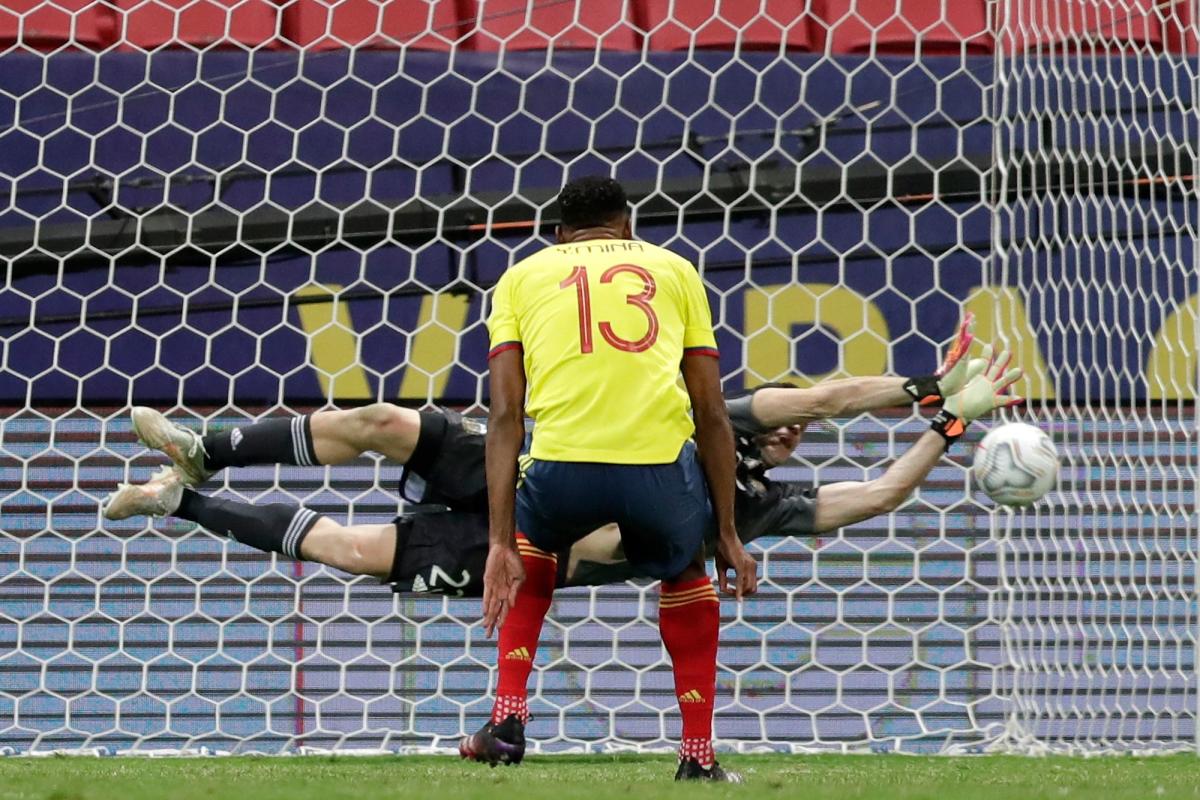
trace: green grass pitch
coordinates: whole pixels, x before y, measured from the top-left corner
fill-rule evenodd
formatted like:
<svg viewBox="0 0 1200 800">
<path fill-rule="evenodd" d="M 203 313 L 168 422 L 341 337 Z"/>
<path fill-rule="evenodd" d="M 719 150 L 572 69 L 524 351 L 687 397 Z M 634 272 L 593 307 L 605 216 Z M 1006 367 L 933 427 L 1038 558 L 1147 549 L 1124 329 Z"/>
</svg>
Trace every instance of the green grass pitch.
<svg viewBox="0 0 1200 800">
<path fill-rule="evenodd" d="M 0 800 L 161 800 L 232 798 L 239 800 L 322 800 L 410 797 L 443 800 L 647 800 L 706 797 L 830 799 L 851 798 L 958 800 L 1026 800 L 1033 798 L 1105 800 L 1200 797 L 1200 760 L 1193 756 L 1074 759 L 1066 758 L 854 756 L 730 756 L 723 763 L 744 773 L 748 784 L 737 786 L 680 785 L 672 783 L 674 761 L 669 757 L 634 756 L 532 757 L 521 767 L 490 769 L 449 757 L 247 758 L 165 759 L 64 757 L 0 759 Z"/>
</svg>

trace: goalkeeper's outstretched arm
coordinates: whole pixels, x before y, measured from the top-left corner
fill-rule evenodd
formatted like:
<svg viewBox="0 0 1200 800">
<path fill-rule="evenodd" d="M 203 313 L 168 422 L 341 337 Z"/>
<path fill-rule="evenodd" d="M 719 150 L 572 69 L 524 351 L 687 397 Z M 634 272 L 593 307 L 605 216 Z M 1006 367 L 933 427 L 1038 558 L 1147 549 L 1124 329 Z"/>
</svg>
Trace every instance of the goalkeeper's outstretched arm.
<svg viewBox="0 0 1200 800">
<path fill-rule="evenodd" d="M 818 488 L 814 508 L 814 532 L 821 533 L 857 523 L 873 517 L 890 513 L 900 507 L 926 478 L 946 450 L 945 439 L 938 433 L 930 429 L 878 478 L 867 481 L 848 481 L 822 485 Z"/>
<path fill-rule="evenodd" d="M 828 531 L 895 511 L 924 480 L 945 451 L 961 436 L 972 421 L 999 408 L 1009 407 L 1023 400 L 1008 393 L 1008 388 L 1022 376 L 1020 368 L 1009 368 L 1009 355 L 1003 352 L 994 360 L 988 347 L 984 359 L 972 359 L 965 373 L 966 382 L 960 390 L 946 398 L 940 412 L 933 418 L 930 429 L 877 479 L 864 482 L 843 482 L 821 486 L 818 490 L 814 513 L 814 528 L 816 532 Z"/>
<path fill-rule="evenodd" d="M 913 403 L 913 398 L 904 390 L 905 378 L 879 376 L 831 380 L 806 388 L 765 387 L 754 392 L 751 402 L 751 412 L 758 423 L 766 429 L 803 423 L 815 419 L 850 416 L 869 411 Z"/>
<path fill-rule="evenodd" d="M 750 410 L 756 422 L 766 429 L 799 424 L 815 419 L 849 416 L 880 409 L 907 405 L 915 402 L 925 405 L 936 404 L 961 389 L 965 382 L 967 361 L 965 357 L 973 340 L 974 315 L 967 314 L 960 325 L 956 338 L 949 348 L 939 369 L 931 375 L 910 377 L 858 377 L 825 381 L 809 388 L 779 387 L 766 387 L 756 390 L 751 400 Z"/>
</svg>

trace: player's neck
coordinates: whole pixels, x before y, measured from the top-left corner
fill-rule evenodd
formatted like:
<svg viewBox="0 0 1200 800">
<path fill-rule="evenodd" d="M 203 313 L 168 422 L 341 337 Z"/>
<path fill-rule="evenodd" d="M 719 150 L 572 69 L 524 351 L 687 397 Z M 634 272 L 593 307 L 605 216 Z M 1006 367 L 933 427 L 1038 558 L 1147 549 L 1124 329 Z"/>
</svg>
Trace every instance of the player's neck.
<svg viewBox="0 0 1200 800">
<path fill-rule="evenodd" d="M 564 233 L 561 238 L 560 244 L 571 244 L 600 239 L 618 240 L 626 238 L 620 230 L 614 228 L 603 226 L 599 227 L 582 228 Z"/>
</svg>

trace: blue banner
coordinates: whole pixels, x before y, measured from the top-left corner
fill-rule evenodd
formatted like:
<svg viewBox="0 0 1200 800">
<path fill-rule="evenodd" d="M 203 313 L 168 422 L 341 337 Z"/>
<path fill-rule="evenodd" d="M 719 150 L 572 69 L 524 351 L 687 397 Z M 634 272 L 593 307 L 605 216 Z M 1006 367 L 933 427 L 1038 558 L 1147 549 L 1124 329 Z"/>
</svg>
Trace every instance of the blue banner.
<svg viewBox="0 0 1200 800">
<path fill-rule="evenodd" d="M 554 191 L 566 174 L 611 169 L 629 180 L 702 180 L 707 170 L 734 175 L 760 162 L 797 172 L 875 163 L 884 176 L 900 164 L 923 164 L 935 174 L 949 158 L 990 154 L 993 132 L 984 106 L 992 59 L 930 58 L 916 71 L 904 57 L 861 60 L 743 53 L 732 67 L 726 54 L 558 54 L 549 70 L 542 54 L 509 54 L 499 73 L 495 54 L 357 52 L 300 59 L 292 53 L 61 54 L 45 74 L 40 56 L 0 57 L 0 89 L 14 93 L 45 80 L 48 90 L 87 86 L 94 101 L 70 105 L 55 90 L 28 94 L 18 106 L 0 106 L 0 126 L 10 127 L 0 157 L 9 207 L 0 210 L 0 235 L 115 219 L 150 230 L 156 213 L 266 213 L 302 215 L 315 204 L 339 209 L 366 199 L 390 207 L 433 195 L 514 198 L 514 187 Z M 1008 339 L 1031 378 L 1020 391 L 1034 399 L 1110 403 L 1194 395 L 1197 287 L 1194 242 L 1171 222 L 1186 218 L 1182 200 L 1122 200 L 1120 214 L 1072 204 L 1061 226 L 1079 217 L 1095 230 L 1085 237 L 1051 231 L 1054 208 L 1031 208 L 1026 219 L 998 227 L 983 197 L 901 197 L 862 206 L 843 199 L 824 208 L 746 214 L 639 223 L 637 233 L 696 261 L 710 286 L 727 387 L 735 390 L 778 378 L 807 383 L 833 374 L 928 373 L 964 309 L 978 314 L 981 337 Z M 435 237 L 422 246 L 385 239 L 363 251 L 331 232 L 326 245 L 299 254 L 284 241 L 259 242 L 237 262 L 185 253 L 141 263 L 119 255 L 89 267 L 13 273 L 0 292 L 0 402 L 10 405 L 127 402 L 245 406 L 378 399 L 467 403 L 484 399 L 484 294 L 504 267 L 545 242 L 509 231 L 465 241 Z M 803 131 L 844 109 L 846 101 L 888 101 L 866 121 L 855 114 L 823 127 L 815 150 Z M 11 267 L 39 254 L 34 246 Z"/>
</svg>

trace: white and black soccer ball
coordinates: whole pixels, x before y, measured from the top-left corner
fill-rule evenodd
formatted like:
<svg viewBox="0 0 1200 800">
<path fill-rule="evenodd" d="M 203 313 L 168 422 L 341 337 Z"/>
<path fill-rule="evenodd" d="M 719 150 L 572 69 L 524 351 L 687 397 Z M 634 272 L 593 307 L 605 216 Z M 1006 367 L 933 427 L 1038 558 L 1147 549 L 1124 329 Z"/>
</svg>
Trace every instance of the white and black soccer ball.
<svg viewBox="0 0 1200 800">
<path fill-rule="evenodd" d="M 997 503 L 1010 506 L 1028 506 L 1041 498 L 1058 482 L 1059 458 L 1051 438 L 1040 428 L 1024 423 L 1007 423 L 992 429 L 975 448 L 972 470 L 976 486 Z"/>
</svg>

